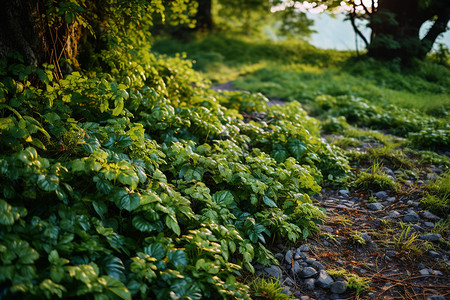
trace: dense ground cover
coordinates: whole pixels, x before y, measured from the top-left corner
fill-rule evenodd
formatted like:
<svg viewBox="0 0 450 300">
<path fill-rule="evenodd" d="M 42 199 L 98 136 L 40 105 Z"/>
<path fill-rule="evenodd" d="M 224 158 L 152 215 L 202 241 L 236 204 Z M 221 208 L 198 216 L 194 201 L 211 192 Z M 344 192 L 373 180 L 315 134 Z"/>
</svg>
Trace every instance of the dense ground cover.
<svg viewBox="0 0 450 300">
<path fill-rule="evenodd" d="M 171 55 L 177 52 L 184 52 L 185 57 L 194 61 L 194 66 L 215 84 L 226 82 L 216 88 L 243 90 L 262 93 L 271 100 L 272 104 L 300 105 L 319 122 L 322 136 L 332 144 L 341 148 L 352 168 L 352 175 L 344 182 L 334 181 L 335 187 L 322 184 L 326 189 L 322 194 L 320 204 L 327 208 L 326 223 L 335 225 L 334 218 L 343 219 L 347 214 L 360 216 L 354 221 L 350 218 L 339 226 L 334 236 L 327 232 L 315 237 L 316 255 L 326 257 L 332 253 L 347 257 L 349 265 L 342 271 L 351 276 L 362 276 L 361 283 L 373 278 L 372 287 L 364 293 L 374 292 L 378 295 L 408 295 L 413 298 L 429 295 L 433 292 L 421 289 L 426 281 L 414 281 L 416 277 L 408 275 L 418 271 L 415 262 L 426 262 L 448 273 L 448 264 L 437 263 L 427 253 L 448 253 L 449 213 L 450 205 L 448 180 L 450 163 L 448 148 L 450 144 L 449 112 L 450 106 L 449 90 L 450 86 L 448 65 L 438 64 L 431 59 L 408 67 L 402 67 L 395 62 L 383 63 L 356 57 L 351 53 L 315 49 L 303 43 L 258 41 L 253 43 L 247 38 L 216 36 L 209 36 L 184 44 L 171 40 L 163 39 L 156 42 L 154 51 Z M 369 257 L 380 255 L 382 251 L 391 260 L 384 260 L 385 268 L 395 268 L 397 273 L 394 290 L 384 285 L 388 279 L 379 274 L 364 275 L 367 271 L 355 272 L 357 266 L 374 263 Z M 390 217 L 405 209 L 405 214 L 413 210 L 422 213 L 427 209 L 438 216 L 434 228 L 428 229 Z M 258 295 L 264 294 L 261 290 L 265 286 L 265 295 L 272 295 L 279 285 L 259 280 L 251 286 Z M 419 235 L 438 233 L 443 237 L 434 243 L 418 239 Z M 368 212 L 362 209 L 368 203 L 387 206 L 379 212 Z M 364 233 L 376 237 L 377 241 L 370 244 L 376 248 L 365 248 L 366 242 L 360 236 Z M 349 194 L 338 192 L 338 187 L 350 191 L 356 209 L 346 209 Z M 375 196 L 385 193 L 392 195 L 389 201 L 379 199 Z M 268 122 L 265 115 L 258 115 L 257 122 Z M 288 282 L 296 281 L 295 271 L 292 276 L 282 280 Z M 338 267 L 334 259 L 326 260 L 332 266 Z M 285 265 L 285 272 L 292 275 L 291 267 Z M 332 268 L 330 274 L 338 275 Z M 391 259 L 392 252 L 398 259 Z M 356 284 L 357 291 L 363 286 Z M 309 288 L 302 287 L 302 293 Z M 385 231 L 390 233 L 380 237 Z"/>
<path fill-rule="evenodd" d="M 37 68 L 25 65 L 16 56 L 2 61 L 0 72 L 0 150 L 0 236 L 0 279 L 3 297 L 42 298 L 92 296 L 97 299 L 116 298 L 219 298 L 227 296 L 245 298 L 249 297 L 248 285 L 240 280 L 244 272 L 253 272 L 254 263 L 269 264 L 276 262 L 269 247 L 277 241 L 295 241 L 309 237 L 325 214 L 312 203 L 310 196 L 318 192 L 323 181 L 344 182 L 349 172 L 348 163 L 339 150 L 320 139 L 319 122 L 308 116 L 299 103 L 294 103 L 281 107 L 270 107 L 263 95 L 238 92 L 218 93 L 209 89 L 199 74 L 192 70 L 189 62 L 178 58 L 156 57 L 145 48 L 122 57 L 116 52 L 104 56 L 109 71 L 71 72 L 59 80 L 54 78 L 52 64 Z"/>
</svg>

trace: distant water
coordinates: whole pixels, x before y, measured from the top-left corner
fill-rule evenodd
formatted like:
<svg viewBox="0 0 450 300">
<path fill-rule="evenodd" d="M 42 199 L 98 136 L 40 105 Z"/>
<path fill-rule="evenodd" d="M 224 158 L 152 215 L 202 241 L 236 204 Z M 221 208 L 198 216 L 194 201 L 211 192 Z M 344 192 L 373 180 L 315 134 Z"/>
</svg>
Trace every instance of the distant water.
<svg viewBox="0 0 450 300">
<path fill-rule="evenodd" d="M 317 33 L 313 34 L 310 43 L 319 48 L 326 49 L 349 50 L 356 50 L 356 45 L 358 45 L 358 49 L 360 50 L 364 49 L 364 42 L 359 38 L 355 42 L 355 34 L 351 25 L 350 21 L 344 21 L 346 15 L 342 14 L 333 15 L 333 17 L 326 13 L 315 14 L 307 13 L 308 17 L 309 18 L 314 20 L 314 24 L 313 29 L 317 31 Z M 439 36 L 434 46 L 436 47 L 437 43 L 444 43 L 450 49 L 450 31 L 447 32 Z M 361 23 L 359 27 L 368 40 L 370 35 L 370 30 L 363 25 Z M 421 37 L 425 34 L 426 30 L 432 24 L 426 23 L 421 27 Z"/>
</svg>

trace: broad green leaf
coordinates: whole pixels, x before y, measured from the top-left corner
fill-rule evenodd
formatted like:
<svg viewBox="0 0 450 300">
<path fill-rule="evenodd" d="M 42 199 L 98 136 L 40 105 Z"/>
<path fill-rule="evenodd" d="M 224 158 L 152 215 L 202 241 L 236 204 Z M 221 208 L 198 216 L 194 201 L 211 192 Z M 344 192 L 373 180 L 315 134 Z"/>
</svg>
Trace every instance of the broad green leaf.
<svg viewBox="0 0 450 300">
<path fill-rule="evenodd" d="M 125 268 L 122 261 L 117 257 L 113 256 L 107 256 L 103 258 L 102 258 L 99 263 L 99 267 L 103 269 L 107 274 L 113 278 L 118 280 L 122 280 L 124 278 L 124 274 Z"/>
<path fill-rule="evenodd" d="M 96 182 L 96 186 L 98 191 L 106 195 L 107 195 L 110 193 L 112 189 L 112 185 L 108 180 L 103 177 L 105 176 L 94 176 L 93 179 L 94 182 Z"/>
<path fill-rule="evenodd" d="M 59 184 L 59 179 L 56 175 L 50 174 L 45 175 L 39 175 L 37 182 L 38 185 L 42 190 L 50 192 L 50 191 L 54 191 L 58 188 Z"/>
<path fill-rule="evenodd" d="M 122 189 L 115 193 L 115 194 L 113 198 L 115 203 L 120 209 L 124 209 L 130 211 L 134 210 L 139 207 L 140 203 L 140 195 L 137 193 L 130 193 L 125 190 L 126 189 Z"/>
<path fill-rule="evenodd" d="M 268 197 L 264 195 L 263 198 L 263 202 L 268 206 L 274 208 L 278 206 L 276 204 L 273 200 Z"/>
<path fill-rule="evenodd" d="M 109 276 L 102 276 L 101 278 L 106 280 L 106 289 L 110 292 L 122 299 L 125 300 L 130 300 L 132 299 L 131 294 L 130 292 L 122 282 L 116 279 Z"/>
<path fill-rule="evenodd" d="M 223 206 L 227 206 L 232 204 L 234 200 L 234 198 L 231 192 L 224 190 L 226 191 L 219 191 L 214 194 L 212 198 L 215 202 Z"/>
<path fill-rule="evenodd" d="M 142 215 L 138 215 L 134 217 L 132 221 L 133 226 L 140 231 L 145 232 L 149 232 L 153 231 L 157 229 L 153 224 L 154 223 L 141 216 Z"/>
<path fill-rule="evenodd" d="M 13 207 L 6 202 L 5 200 L 1 199 L 0 200 L 0 224 L 5 225 L 13 225 L 15 221 L 19 219 L 20 215 L 18 211 L 14 211 Z"/>
<path fill-rule="evenodd" d="M 25 164 L 27 165 L 31 165 L 36 159 L 37 161 L 38 155 L 36 149 L 29 147 L 19 153 L 17 157 L 21 161 Z"/>
<path fill-rule="evenodd" d="M 165 219 L 165 222 L 166 224 L 175 234 L 180 235 L 181 231 L 177 221 L 176 221 L 175 217 L 168 215 L 167 215 Z"/>
<path fill-rule="evenodd" d="M 188 262 L 188 259 L 184 251 L 180 250 L 176 250 L 174 251 L 170 251 L 168 255 L 169 263 L 173 264 L 175 268 L 177 268 L 183 266 L 187 266 Z"/>
<path fill-rule="evenodd" d="M 46 279 L 39 284 L 39 289 L 42 290 L 45 295 L 49 300 L 54 295 L 58 296 L 58 298 L 62 298 L 63 297 L 63 293 L 67 291 L 65 287 L 62 285 L 56 283 L 49 279 Z"/>
<path fill-rule="evenodd" d="M 159 260 L 163 259 L 165 256 L 167 251 L 164 245 L 163 245 L 159 243 L 154 243 L 144 248 L 144 253 Z"/>
<path fill-rule="evenodd" d="M 108 208 L 106 204 L 102 201 L 94 201 L 92 202 L 94 209 L 98 215 L 99 215 L 102 219 L 107 212 L 108 212 Z"/>
</svg>

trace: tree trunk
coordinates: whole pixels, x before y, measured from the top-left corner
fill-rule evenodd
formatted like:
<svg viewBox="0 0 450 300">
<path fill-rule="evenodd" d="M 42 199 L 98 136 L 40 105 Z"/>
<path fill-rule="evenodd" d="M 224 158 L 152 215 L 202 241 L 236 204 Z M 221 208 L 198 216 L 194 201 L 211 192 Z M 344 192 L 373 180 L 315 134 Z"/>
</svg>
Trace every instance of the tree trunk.
<svg viewBox="0 0 450 300">
<path fill-rule="evenodd" d="M 20 53 L 23 57 L 25 63 L 36 66 L 42 63 L 45 59 L 43 34 L 44 32 L 43 23 L 35 21 L 42 12 L 38 11 L 43 8 L 42 1 L 28 0 L 0 0 L 0 57 L 5 57 L 9 54 L 16 52 Z"/>
<path fill-rule="evenodd" d="M 197 12 L 195 17 L 196 21 L 196 31 L 210 31 L 212 30 L 214 25 L 212 15 L 212 0 L 198 0 L 198 7 Z"/>
<path fill-rule="evenodd" d="M 373 14 L 369 25 L 372 30 L 372 38 L 368 50 L 368 55 L 376 58 L 387 59 L 399 58 L 404 62 L 409 62 L 414 58 L 424 58 L 431 49 L 434 42 L 438 35 L 445 31 L 449 13 L 449 4 L 441 4 L 447 1 L 437 0 L 425 8 L 421 5 L 420 0 L 379 0 L 378 5 L 377 12 Z M 420 28 L 424 22 L 432 18 L 437 15 L 438 16 L 434 24 L 424 39 L 420 40 L 419 33 Z"/>
</svg>

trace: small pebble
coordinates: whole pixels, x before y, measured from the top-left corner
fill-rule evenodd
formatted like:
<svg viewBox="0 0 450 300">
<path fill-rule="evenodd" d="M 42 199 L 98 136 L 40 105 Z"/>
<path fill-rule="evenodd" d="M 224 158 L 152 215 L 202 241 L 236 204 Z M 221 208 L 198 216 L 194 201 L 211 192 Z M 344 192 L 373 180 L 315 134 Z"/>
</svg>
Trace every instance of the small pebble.
<svg viewBox="0 0 450 300">
<path fill-rule="evenodd" d="M 309 264 L 310 265 L 312 265 L 315 261 L 316 260 L 312 258 L 308 258 L 304 260 L 306 261 L 305 262 Z"/>
<path fill-rule="evenodd" d="M 374 211 L 383 209 L 384 206 L 380 203 L 369 203 L 367 206 L 367 208 Z"/>
<path fill-rule="evenodd" d="M 305 280 L 304 283 L 305 284 L 307 289 L 310 290 L 314 290 L 316 280 L 315 282 L 315 279 L 311 278 L 309 278 Z"/>
<path fill-rule="evenodd" d="M 423 269 L 418 272 L 423 276 L 428 275 L 430 275 L 430 273 L 428 269 Z"/>
<path fill-rule="evenodd" d="M 378 199 L 385 200 L 388 196 L 388 194 L 384 191 L 380 191 L 375 194 L 375 195 Z"/>
<path fill-rule="evenodd" d="M 432 222 L 424 222 L 424 224 L 425 226 L 430 228 L 434 228 L 435 224 Z"/>
<path fill-rule="evenodd" d="M 389 202 L 394 202 L 396 199 L 396 197 L 389 197 L 385 200 Z"/>
<path fill-rule="evenodd" d="M 429 211 L 427 210 L 425 210 L 422 214 L 423 217 L 430 220 L 439 220 L 440 218 Z"/>
<path fill-rule="evenodd" d="M 324 269 L 324 266 L 320 263 L 316 261 L 316 262 L 313 263 L 312 266 L 313 267 L 317 270 L 320 271 Z"/>
<path fill-rule="evenodd" d="M 309 252 L 310 250 L 309 246 L 306 244 L 301 245 L 298 249 L 300 250 L 298 251 L 305 252 Z"/>
<path fill-rule="evenodd" d="M 324 270 L 319 271 L 319 275 L 316 281 L 317 286 L 321 287 L 326 289 L 329 288 L 334 281 L 332 277 Z"/>
<path fill-rule="evenodd" d="M 392 218 L 396 218 L 401 215 L 400 214 L 399 212 L 394 210 L 395 211 L 391 211 L 389 214 L 389 217 Z"/>
<path fill-rule="evenodd" d="M 347 289 L 348 284 L 347 281 L 339 281 L 332 283 L 330 289 L 331 292 L 336 294 L 340 294 L 344 293 Z"/>
<path fill-rule="evenodd" d="M 425 235 L 420 235 L 419 238 L 423 240 L 428 241 L 434 242 L 438 241 L 443 237 L 439 234 L 423 234 Z"/>
<path fill-rule="evenodd" d="M 429 253 L 428 253 L 431 257 L 436 258 L 440 258 L 441 256 L 438 252 L 434 251 L 429 251 Z"/>
<path fill-rule="evenodd" d="M 408 213 L 404 216 L 403 221 L 406 222 L 417 222 L 419 220 L 419 216 L 413 211 L 412 211 Z"/>
<path fill-rule="evenodd" d="M 292 266 L 292 270 L 294 274 L 298 274 L 303 268 L 299 263 L 300 262 L 295 261 Z"/>
<path fill-rule="evenodd" d="M 444 296 L 440 295 L 433 295 L 428 297 L 427 296 L 426 300 L 446 300 L 446 298 Z"/>
<path fill-rule="evenodd" d="M 278 279 L 282 279 L 282 271 L 280 267 L 275 265 L 270 266 L 272 267 L 268 267 L 264 268 L 264 271 L 268 274 Z"/>
<path fill-rule="evenodd" d="M 309 278 L 317 275 L 318 273 L 315 269 L 311 267 L 306 267 L 308 268 L 304 268 L 298 275 L 302 278 Z"/>
<path fill-rule="evenodd" d="M 293 252 L 292 250 L 288 250 L 285 255 L 285 261 L 289 264 L 293 263 L 292 262 L 293 256 Z"/>
</svg>

